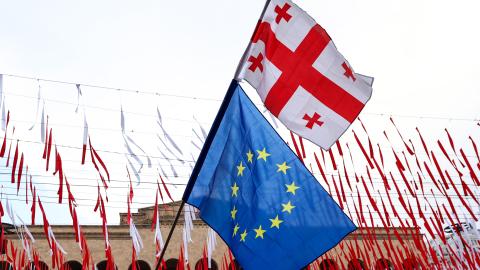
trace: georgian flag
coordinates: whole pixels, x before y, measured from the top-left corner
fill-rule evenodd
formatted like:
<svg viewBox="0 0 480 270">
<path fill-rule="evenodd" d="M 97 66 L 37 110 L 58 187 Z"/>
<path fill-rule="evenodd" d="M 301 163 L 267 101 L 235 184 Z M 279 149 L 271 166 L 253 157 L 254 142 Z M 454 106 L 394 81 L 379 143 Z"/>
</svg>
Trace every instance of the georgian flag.
<svg viewBox="0 0 480 270">
<path fill-rule="evenodd" d="M 335 143 L 357 117 L 371 96 L 373 79 L 354 72 L 347 60 L 338 52 L 333 42 L 325 30 L 319 25 L 304 11 L 289 0 L 272 0 L 267 7 L 264 15 L 258 24 L 246 53 L 237 79 L 244 79 L 256 89 L 267 109 L 291 130 L 327 150 Z"/>
</svg>

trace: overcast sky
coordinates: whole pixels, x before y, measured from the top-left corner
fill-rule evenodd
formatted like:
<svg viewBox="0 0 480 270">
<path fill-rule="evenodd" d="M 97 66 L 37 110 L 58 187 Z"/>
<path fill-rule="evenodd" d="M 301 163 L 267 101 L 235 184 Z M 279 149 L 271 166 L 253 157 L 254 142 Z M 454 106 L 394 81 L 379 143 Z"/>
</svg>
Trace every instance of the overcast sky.
<svg viewBox="0 0 480 270">
<path fill-rule="evenodd" d="M 130 135 L 143 142 L 158 131 L 155 121 L 157 105 L 165 119 L 165 123 L 185 152 L 195 152 L 190 143 L 193 128 L 198 128 L 193 116 L 208 130 L 250 37 L 264 3 L 258 0 L 152 1 L 87 0 L 83 1 L 0 1 L 0 73 L 21 75 L 86 84 L 93 84 L 166 94 L 155 96 L 83 87 L 88 121 L 92 128 L 92 143 L 99 149 L 125 151 L 119 130 L 120 106 L 126 111 L 127 127 L 135 131 Z M 346 57 L 356 72 L 375 77 L 373 96 L 361 116 L 371 129 L 381 134 L 387 121 L 381 114 L 398 116 L 398 120 L 406 127 L 420 126 L 434 137 L 447 127 L 456 131 L 463 140 L 466 134 L 479 134 L 473 119 L 479 119 L 480 38 L 478 34 L 480 2 L 472 0 L 447 1 L 443 0 L 363 0 L 328 1 L 324 0 L 298 0 L 297 4 L 304 9 L 327 30 L 341 53 Z M 75 113 L 77 92 L 74 86 L 40 82 L 57 141 L 61 144 L 81 146 L 83 116 Z M 19 138 L 40 141 L 38 127 L 32 131 L 26 130 L 34 120 L 38 86 L 36 81 L 5 77 L 5 92 L 7 103 L 18 128 L 16 133 Z M 114 184 L 120 188 L 111 190 L 112 207 L 109 213 L 112 223 L 118 222 L 118 211 L 126 211 L 126 182 Z M 96 178 L 93 168 L 79 167 L 80 151 L 62 151 L 69 163 L 67 175 Z M 125 179 L 124 161 L 106 154 L 116 177 Z M 85 198 L 84 204 L 94 204 L 96 187 L 78 188 L 78 198 Z M 92 206 L 80 210 L 82 223 L 99 223 L 101 219 L 91 214 Z M 138 188 L 152 189 L 152 194 L 146 195 L 138 193 L 134 201 L 153 204 L 153 187 L 142 183 Z M 33 152 L 28 157 L 31 164 L 40 164 L 41 146 L 24 146 Z M 14 203 L 27 221 L 29 214 L 24 204 Z M 67 211 L 62 207 L 65 215 L 54 218 L 59 223 L 70 223 Z M 172 191 L 177 199 L 184 189 L 180 186 Z M 155 169 L 144 177 L 155 182 Z M 56 183 L 56 178 L 33 180 Z M 249 94 L 258 104 L 258 98 L 250 88 Z M 199 99 L 173 97 L 168 94 L 195 97 Z M 44 191 L 43 196 L 54 196 L 55 192 Z M 48 209 L 53 212 L 59 207 L 51 204 Z M 52 191 L 55 186 L 41 186 Z M 187 174 L 184 179 L 172 180 L 185 183 Z M 183 165 L 188 173 L 189 163 Z"/>
</svg>

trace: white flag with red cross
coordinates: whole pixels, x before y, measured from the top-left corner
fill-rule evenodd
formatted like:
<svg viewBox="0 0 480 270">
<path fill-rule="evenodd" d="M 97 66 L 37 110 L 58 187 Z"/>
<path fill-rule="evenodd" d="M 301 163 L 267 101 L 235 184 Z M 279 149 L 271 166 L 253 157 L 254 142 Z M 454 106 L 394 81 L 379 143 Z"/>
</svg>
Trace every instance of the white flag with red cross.
<svg viewBox="0 0 480 270">
<path fill-rule="evenodd" d="M 236 79 L 244 79 L 256 89 L 267 109 L 291 130 L 325 149 L 329 149 L 348 128 L 351 123 L 355 120 L 371 96 L 373 79 L 354 72 L 347 60 L 340 54 L 326 31 L 319 25 L 304 11 L 289 0 L 272 0 L 267 7 L 264 15 L 258 24 Z"/>
</svg>

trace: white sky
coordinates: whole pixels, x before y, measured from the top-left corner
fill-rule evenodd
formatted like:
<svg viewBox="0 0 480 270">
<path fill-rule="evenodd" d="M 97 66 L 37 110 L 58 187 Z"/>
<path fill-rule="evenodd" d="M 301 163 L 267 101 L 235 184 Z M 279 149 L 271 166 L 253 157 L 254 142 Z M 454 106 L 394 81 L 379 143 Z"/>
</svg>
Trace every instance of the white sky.
<svg viewBox="0 0 480 270">
<path fill-rule="evenodd" d="M 162 1 L 122 1 L 116 0 L 92 1 L 10 1 L 0 0 L 0 73 L 22 75 L 43 78 L 203 98 L 214 100 L 172 98 L 167 96 L 155 97 L 89 88 L 83 88 L 93 143 L 96 148 L 125 152 L 119 131 L 120 105 L 127 111 L 127 126 L 135 131 L 132 136 L 142 142 L 147 149 L 154 146 L 147 142 L 158 130 L 154 117 L 158 106 L 170 131 L 184 148 L 190 151 L 191 128 L 196 126 L 193 115 L 208 129 L 255 25 L 264 3 L 258 0 Z M 299 0 L 297 4 L 308 12 L 327 30 L 341 53 L 346 57 L 357 72 L 375 77 L 373 96 L 362 116 L 371 130 L 380 135 L 388 121 L 378 114 L 448 118 L 443 120 L 398 117 L 398 122 L 409 128 L 420 127 L 435 139 L 447 127 L 454 130 L 463 141 L 471 133 L 478 135 L 478 129 L 473 121 L 447 120 L 451 118 L 479 119 L 480 38 L 478 34 L 480 2 L 472 0 L 449 1 L 417 0 L 345 0 L 341 1 Z M 75 114 L 76 91 L 74 86 L 42 83 L 44 98 L 70 102 L 65 104 L 46 101 L 57 142 L 82 147 L 82 116 Z M 34 119 L 35 100 L 17 95 L 35 97 L 38 89 L 35 82 L 5 77 L 5 89 L 8 105 L 16 122 L 18 138 L 40 140 L 38 128 L 28 133 L 27 128 Z M 112 183 L 120 188 L 110 190 L 109 223 L 118 222 L 118 211 L 126 211 L 126 183 Z M 79 167 L 80 151 L 64 149 L 62 153 L 71 164 L 67 165 L 67 175 L 96 178 L 93 167 Z M 141 184 L 133 201 L 153 204 L 154 185 Z M 47 207 L 52 223 L 70 223 L 66 208 L 51 205 Z M 106 156 L 115 177 L 125 179 L 122 157 Z M 80 207 L 80 221 L 84 224 L 101 222 L 97 214 L 92 215 L 92 207 Z M 25 144 L 28 161 L 40 171 L 40 150 Z M 94 204 L 96 188 L 78 188 L 78 199 L 83 198 L 85 204 Z M 30 215 L 24 203 L 15 202 L 14 207 L 26 221 Z M 58 183 L 56 177 L 33 181 Z M 178 199 L 184 188 L 180 187 L 173 192 Z M 152 170 L 145 181 L 155 181 Z M 55 192 L 45 192 L 41 196 L 55 196 Z M 258 102 L 257 97 L 250 91 L 251 97 Z M 53 190 L 57 186 L 41 186 Z M 185 183 L 186 179 L 170 180 Z M 12 187 L 6 178 L 4 185 Z M 97 106 L 111 110 L 90 108 Z M 71 179 L 75 184 L 82 179 Z M 141 193 L 147 189 L 151 194 Z"/>
</svg>

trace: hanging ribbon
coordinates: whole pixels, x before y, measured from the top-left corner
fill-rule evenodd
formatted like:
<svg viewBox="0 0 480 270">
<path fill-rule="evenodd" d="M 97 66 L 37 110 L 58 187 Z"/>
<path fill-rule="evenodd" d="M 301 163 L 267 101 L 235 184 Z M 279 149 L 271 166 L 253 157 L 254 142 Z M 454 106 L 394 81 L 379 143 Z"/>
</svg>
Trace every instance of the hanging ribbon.
<svg viewBox="0 0 480 270">
<path fill-rule="evenodd" d="M 374 166 L 369 157 L 364 147 L 360 141 L 357 135 L 354 130 L 352 130 L 355 139 L 365 158 L 369 165 L 371 169 L 374 169 Z"/>
<path fill-rule="evenodd" d="M 31 214 L 31 224 L 34 225 L 35 225 L 35 222 L 36 206 L 37 197 L 36 192 L 36 187 L 34 187 L 33 190 L 31 188 L 32 193 L 32 197 Z"/>
<path fill-rule="evenodd" d="M 204 141 L 205 140 L 207 136 L 207 132 L 206 131 L 201 124 L 194 115 L 193 118 L 195 120 L 199 127 L 203 136 L 203 140 L 201 141 Z"/>
<path fill-rule="evenodd" d="M 81 86 L 80 84 L 76 84 L 77 94 L 77 105 L 75 111 L 75 113 L 78 113 L 79 108 L 81 101 L 82 93 Z"/>
<path fill-rule="evenodd" d="M 304 163 L 303 156 L 300 151 L 297 143 L 293 132 L 291 130 L 290 132 L 291 138 L 296 152 L 297 156 L 302 163 Z"/>
<path fill-rule="evenodd" d="M 86 153 L 88 140 L 89 136 L 89 132 L 88 125 L 86 118 L 86 116 L 84 113 L 84 125 L 83 140 L 82 155 L 82 159 L 81 163 L 82 165 L 85 164 Z M 48 122 L 48 117 L 47 119 L 47 124 Z"/>
<path fill-rule="evenodd" d="M 108 180 L 109 183 L 110 181 L 110 176 L 107 168 L 105 164 L 101 158 L 93 147 L 91 141 L 90 137 L 89 139 L 89 143 L 90 151 L 92 162 L 100 177 L 103 183 L 105 189 L 109 188 L 108 187 L 106 180 Z M 103 175 L 98 165 L 97 166 L 97 161 L 103 169 L 103 170 L 106 175 L 106 177 Z"/>
<path fill-rule="evenodd" d="M 170 158 L 168 157 L 157 147 L 157 148 L 159 151 L 159 152 L 163 158 L 167 161 L 168 165 L 169 165 L 174 177 L 178 177 L 178 174 L 173 165 Z M 163 175 L 166 176 L 166 174 Z M 161 166 L 160 167 L 161 169 Z"/>
<path fill-rule="evenodd" d="M 393 124 L 405 146 L 409 154 L 412 155 L 414 154 L 413 150 L 410 148 L 404 139 L 401 133 L 400 132 L 400 131 L 396 125 L 392 117 L 390 117 L 390 120 L 392 124 Z"/>
<path fill-rule="evenodd" d="M 18 140 L 17 140 L 15 152 L 13 162 L 11 176 L 11 182 L 12 184 L 15 183 L 16 169 L 18 157 Z"/>
<path fill-rule="evenodd" d="M 20 159 L 18 172 L 17 177 L 17 194 L 18 196 L 19 192 L 21 181 L 23 171 L 24 161 L 24 155 L 22 151 Z"/>
<path fill-rule="evenodd" d="M 162 183 L 162 187 L 163 186 L 165 191 L 167 194 L 167 195 L 172 202 L 174 202 L 174 201 L 167 187 L 165 182 L 160 174 L 159 175 L 160 179 Z"/>
<path fill-rule="evenodd" d="M 477 186 L 480 186 L 480 181 L 476 175 L 471 165 L 464 152 L 462 148 L 460 148 L 460 152 L 462 157 L 466 164 L 469 170 L 471 178 L 472 178 Z"/>
<path fill-rule="evenodd" d="M 216 235 L 215 231 L 213 229 L 209 228 L 208 230 L 207 241 L 207 251 L 208 265 L 208 269 L 211 269 L 212 267 L 212 262 L 211 264 L 212 259 L 212 255 L 214 250 L 215 250 L 217 244 Z"/>
<path fill-rule="evenodd" d="M 146 157 L 148 166 L 150 168 L 152 167 L 150 157 L 146 153 L 131 137 L 127 135 L 125 127 L 125 118 L 123 110 L 123 107 L 121 107 L 121 122 L 122 138 L 123 136 L 125 146 L 127 150 L 128 154 L 125 155 L 130 167 L 132 168 L 133 172 L 137 179 L 137 185 L 140 184 L 140 177 L 141 171 L 144 165 L 142 161 L 138 156 L 132 149 L 132 145 L 137 149 Z M 134 159 L 138 165 L 135 167 L 130 158 Z"/>
<path fill-rule="evenodd" d="M 174 157 L 172 158 L 170 158 L 165 155 L 164 156 L 165 159 L 170 160 L 175 160 L 183 164 L 184 164 L 184 160 L 178 156 L 178 154 L 173 151 L 164 141 L 161 136 L 157 133 L 156 135 L 159 140 L 163 146 L 168 152 L 169 153 Z M 158 148 L 160 152 L 163 152 L 159 146 L 157 146 L 157 150 Z"/>
<path fill-rule="evenodd" d="M 2 120 L 2 128 L 4 131 L 4 138 L 1 149 L 0 150 L 0 157 L 2 157 L 3 158 L 5 154 L 7 142 L 7 130 L 10 116 L 10 112 L 8 112 L 7 119 L 8 120 L 4 121 Z"/>
<path fill-rule="evenodd" d="M 153 224 L 155 227 L 155 233 L 154 242 L 158 248 L 156 255 L 157 258 L 160 257 L 160 254 L 164 247 L 164 243 L 160 228 L 160 221 L 158 211 L 158 192 L 156 195 L 156 199 L 154 216 L 152 219 L 152 230 L 153 228 Z"/>
<path fill-rule="evenodd" d="M 59 188 L 57 192 L 58 198 L 58 203 L 61 204 L 63 199 L 63 182 L 64 178 L 62 160 L 60 154 L 57 150 L 57 148 L 55 145 L 55 153 L 56 159 L 55 166 L 55 170 L 53 174 L 54 175 L 56 175 L 58 172 L 59 184 Z"/>
<path fill-rule="evenodd" d="M 131 214 L 131 205 L 133 201 L 134 194 L 132 184 L 130 177 L 130 174 L 127 167 L 127 173 L 130 180 L 129 191 L 127 198 L 128 211 L 127 218 L 129 226 L 129 229 L 130 235 L 132 239 L 132 244 L 137 258 L 139 255 L 142 248 L 143 250 L 143 242 L 139 233 L 133 221 Z M 135 260 L 133 263 L 135 264 Z"/>
<path fill-rule="evenodd" d="M 181 150 L 177 145 L 175 142 L 168 133 L 163 126 L 163 123 L 161 115 L 159 110 L 157 106 L 157 112 L 158 118 L 157 123 L 161 129 L 164 135 L 165 139 L 173 146 L 182 156 L 183 154 Z"/>
<path fill-rule="evenodd" d="M 42 113 L 44 110 L 44 105 L 42 93 L 41 88 L 40 80 L 37 80 L 38 88 L 37 96 L 36 111 L 35 116 L 33 122 L 31 126 L 28 130 L 31 131 L 36 126 L 37 122 L 37 120 L 39 117 L 41 103 L 42 101 Z"/>
</svg>

